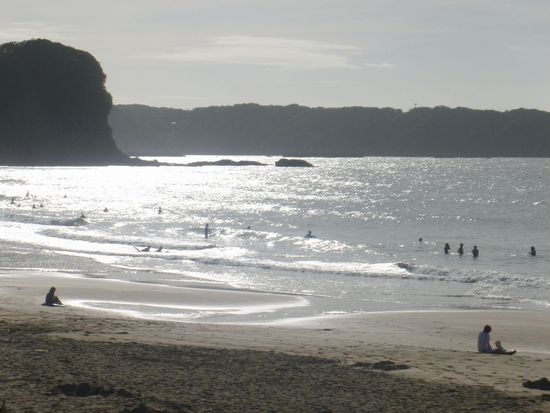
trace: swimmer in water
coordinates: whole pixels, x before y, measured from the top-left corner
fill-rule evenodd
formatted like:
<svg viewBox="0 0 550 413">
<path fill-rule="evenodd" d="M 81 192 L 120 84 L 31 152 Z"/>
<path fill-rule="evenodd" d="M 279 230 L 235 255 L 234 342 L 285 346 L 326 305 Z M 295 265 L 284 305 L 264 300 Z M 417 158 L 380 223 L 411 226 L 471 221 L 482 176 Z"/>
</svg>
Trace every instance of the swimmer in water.
<svg viewBox="0 0 550 413">
<path fill-rule="evenodd" d="M 479 251 L 477 247 L 478 246 L 474 246 L 472 252 L 473 257 L 476 258 L 479 256 Z"/>
<path fill-rule="evenodd" d="M 450 249 L 450 247 L 449 243 L 445 243 L 444 250 L 444 254 L 448 254 Z"/>
<path fill-rule="evenodd" d="M 457 251 L 460 256 L 462 256 L 464 253 L 464 248 L 463 243 L 461 243 L 459 249 Z"/>
<path fill-rule="evenodd" d="M 531 246 L 531 248 L 529 254 L 531 256 L 536 256 L 536 251 L 534 246 Z"/>
</svg>

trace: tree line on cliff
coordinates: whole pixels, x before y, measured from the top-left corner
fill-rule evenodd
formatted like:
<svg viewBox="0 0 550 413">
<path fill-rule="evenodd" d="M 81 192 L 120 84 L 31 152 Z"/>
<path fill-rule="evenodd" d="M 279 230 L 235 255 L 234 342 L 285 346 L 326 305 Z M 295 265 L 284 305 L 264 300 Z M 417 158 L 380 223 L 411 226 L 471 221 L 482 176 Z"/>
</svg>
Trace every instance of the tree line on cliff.
<svg viewBox="0 0 550 413">
<path fill-rule="evenodd" d="M 536 110 L 520 109 L 504 112 L 440 106 L 432 108 L 416 108 L 409 111 L 387 108 L 348 107 L 338 108 L 313 108 L 296 105 L 282 106 L 265 106 L 254 104 L 240 104 L 231 106 L 210 107 L 185 110 L 152 107 L 141 105 L 116 105 L 111 113 L 110 120 L 118 146 L 126 153 L 158 155 L 181 154 L 230 154 L 324 156 L 425 156 L 448 157 L 550 157 L 550 113 Z"/>
</svg>

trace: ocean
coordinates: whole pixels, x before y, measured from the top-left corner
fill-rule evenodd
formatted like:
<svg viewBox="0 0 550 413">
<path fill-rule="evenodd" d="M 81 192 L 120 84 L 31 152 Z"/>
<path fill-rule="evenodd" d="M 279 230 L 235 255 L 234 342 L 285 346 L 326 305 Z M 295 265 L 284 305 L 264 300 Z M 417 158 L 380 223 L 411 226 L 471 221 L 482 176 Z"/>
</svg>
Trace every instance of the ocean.
<svg viewBox="0 0 550 413">
<path fill-rule="evenodd" d="M 206 167 L 161 166 L 157 167 L 0 167 L 0 271 L 37 270 L 179 287 L 268 292 L 302 297 L 301 304 L 274 311 L 240 313 L 194 309 L 185 312 L 185 302 L 176 308 L 156 303 L 147 306 L 118 303 L 80 301 L 74 304 L 116 311 L 127 308 L 134 316 L 178 321 L 261 322 L 364 312 L 475 309 L 520 309 L 545 312 L 550 309 L 550 159 L 492 159 L 367 157 L 361 158 L 306 158 L 315 168 L 275 168 L 275 157 L 229 157 L 236 160 L 245 159 L 263 162 L 268 166 Z M 190 156 L 157 160 L 178 163 L 220 159 L 224 156 Z M 471 251 L 475 244 L 480 250 L 479 258 L 473 258 Z M 460 243 L 464 243 L 465 255 L 456 253 Z M 537 257 L 529 256 L 531 245 L 536 247 Z M 450 254 L 443 253 L 445 243 L 451 244 Z M 209 237 L 205 239 L 205 224 L 209 225 Z M 315 237 L 304 237 L 309 230 Z"/>
</svg>

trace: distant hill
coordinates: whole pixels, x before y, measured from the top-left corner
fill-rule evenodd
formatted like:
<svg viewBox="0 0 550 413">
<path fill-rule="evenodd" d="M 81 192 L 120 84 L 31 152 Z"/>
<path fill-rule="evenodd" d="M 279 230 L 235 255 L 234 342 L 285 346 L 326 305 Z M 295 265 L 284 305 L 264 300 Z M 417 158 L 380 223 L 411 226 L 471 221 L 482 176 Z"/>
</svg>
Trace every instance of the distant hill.
<svg viewBox="0 0 550 413">
<path fill-rule="evenodd" d="M 14 42 L 0 45 L 0 165 L 93 165 L 134 163 L 118 149 L 112 137 L 112 131 L 107 121 L 112 105 L 111 95 L 105 89 L 105 75 L 96 59 L 89 53 L 43 39 Z"/>
<path fill-rule="evenodd" d="M 389 108 L 346 107 L 342 108 L 312 108 L 295 105 L 283 106 L 263 106 L 255 104 L 241 104 L 232 106 L 212 107 L 184 110 L 133 105 L 117 105 L 112 110 L 110 120 L 118 146 L 127 154 L 168 155 L 183 154 L 230 154 L 316 156 L 422 156 L 449 157 L 550 157 L 550 113 L 536 110 L 519 109 L 505 112 L 442 107 L 418 108 L 406 112 Z"/>
</svg>

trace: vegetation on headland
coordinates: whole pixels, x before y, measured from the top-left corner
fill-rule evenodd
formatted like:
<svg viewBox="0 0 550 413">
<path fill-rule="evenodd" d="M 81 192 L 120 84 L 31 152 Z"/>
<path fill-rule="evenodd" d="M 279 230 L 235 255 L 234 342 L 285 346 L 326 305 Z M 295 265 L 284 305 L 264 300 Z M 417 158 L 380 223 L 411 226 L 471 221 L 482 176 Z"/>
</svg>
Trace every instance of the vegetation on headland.
<svg viewBox="0 0 550 413">
<path fill-rule="evenodd" d="M 283 106 L 263 106 L 255 104 L 241 104 L 232 106 L 210 107 L 185 110 L 134 105 L 115 105 L 110 117 L 116 142 L 124 152 L 137 155 L 200 154 L 284 155 L 291 156 L 425 156 L 448 157 L 550 157 L 550 113 L 536 110 L 520 109 L 503 112 L 439 106 L 434 108 L 416 108 L 406 112 L 397 109 L 356 107 L 332 108 L 313 108 L 295 105 Z"/>
<path fill-rule="evenodd" d="M 112 98 L 105 88 L 105 75 L 96 59 L 89 53 L 43 39 L 0 44 L 0 164 L 7 165 L 93 165 L 116 164 L 142 164 L 139 160 L 130 159 L 118 149 L 112 137 L 112 131 L 108 123 L 108 116 L 112 106 Z"/>
<path fill-rule="evenodd" d="M 345 107 L 341 108 L 312 108 L 295 105 L 283 106 L 265 106 L 250 104 L 184 110 L 133 105 L 112 106 L 112 97 L 105 88 L 105 75 L 96 59 L 90 53 L 42 39 L 0 44 L 0 165 L 98 165 L 117 164 L 128 165 L 159 164 L 130 158 L 126 155 L 232 154 L 253 155 L 318 156 L 426 156 L 449 157 L 550 157 L 550 113 L 536 110 L 520 109 L 504 112 L 443 107 L 417 108 L 406 112 L 390 108 Z"/>
</svg>

